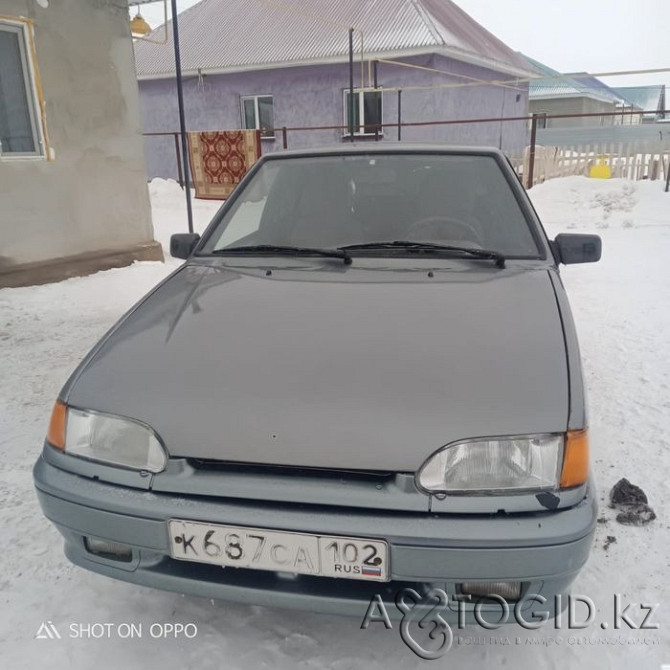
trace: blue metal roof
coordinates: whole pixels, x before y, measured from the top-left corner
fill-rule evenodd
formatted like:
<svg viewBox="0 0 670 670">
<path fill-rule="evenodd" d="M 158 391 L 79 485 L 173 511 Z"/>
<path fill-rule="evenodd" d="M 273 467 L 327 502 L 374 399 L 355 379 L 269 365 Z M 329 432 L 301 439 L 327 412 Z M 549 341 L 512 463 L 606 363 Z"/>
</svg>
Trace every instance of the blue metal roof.
<svg viewBox="0 0 670 670">
<path fill-rule="evenodd" d="M 543 78 L 532 80 L 529 85 L 529 100 L 556 98 L 588 97 L 603 102 L 615 104 L 621 104 L 623 100 L 621 95 L 596 78 L 586 73 L 567 76 L 527 56 L 523 56 L 538 74 L 543 76 Z"/>
<path fill-rule="evenodd" d="M 649 111 L 654 110 L 664 110 L 666 105 L 665 96 L 665 85 L 658 85 L 654 86 L 626 87 L 617 87 L 614 90 L 631 104 L 641 110 Z"/>
</svg>

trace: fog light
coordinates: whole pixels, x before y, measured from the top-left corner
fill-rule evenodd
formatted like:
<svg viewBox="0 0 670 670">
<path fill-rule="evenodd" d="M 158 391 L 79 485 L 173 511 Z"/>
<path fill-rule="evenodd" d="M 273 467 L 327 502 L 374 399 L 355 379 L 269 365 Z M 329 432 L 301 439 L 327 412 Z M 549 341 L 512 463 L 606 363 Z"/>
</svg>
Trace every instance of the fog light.
<svg viewBox="0 0 670 670">
<path fill-rule="evenodd" d="M 132 549 L 127 545 L 88 537 L 84 537 L 85 546 L 88 552 L 98 556 L 112 560 L 127 562 L 132 561 Z"/>
<path fill-rule="evenodd" d="M 500 597 L 508 601 L 520 599 L 521 594 L 521 582 L 484 582 L 480 583 L 466 583 L 460 584 L 460 591 L 464 594 L 479 597 L 493 596 Z"/>
</svg>

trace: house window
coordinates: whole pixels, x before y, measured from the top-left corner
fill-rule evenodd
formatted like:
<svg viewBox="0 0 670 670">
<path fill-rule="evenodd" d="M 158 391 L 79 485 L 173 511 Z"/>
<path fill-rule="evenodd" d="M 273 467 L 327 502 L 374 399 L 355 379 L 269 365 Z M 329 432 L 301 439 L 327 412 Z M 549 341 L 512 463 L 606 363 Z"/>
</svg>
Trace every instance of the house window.
<svg viewBox="0 0 670 670">
<path fill-rule="evenodd" d="M 6 157 L 39 156 L 43 153 L 33 86 L 32 71 L 26 30 L 22 24 L 0 21 L 0 156 Z"/>
<path fill-rule="evenodd" d="M 378 127 L 380 135 L 382 131 L 381 125 L 382 121 L 382 94 L 381 90 L 355 90 L 353 103 L 353 129 L 354 135 L 375 135 L 375 128 Z M 346 133 L 348 136 L 351 125 L 350 91 L 345 89 L 344 93 L 345 125 L 347 129 Z"/>
<path fill-rule="evenodd" d="M 243 125 L 245 129 L 256 129 L 261 131 L 261 138 L 272 139 L 275 137 L 274 127 L 273 96 L 250 96 L 241 98 L 242 106 Z"/>
</svg>

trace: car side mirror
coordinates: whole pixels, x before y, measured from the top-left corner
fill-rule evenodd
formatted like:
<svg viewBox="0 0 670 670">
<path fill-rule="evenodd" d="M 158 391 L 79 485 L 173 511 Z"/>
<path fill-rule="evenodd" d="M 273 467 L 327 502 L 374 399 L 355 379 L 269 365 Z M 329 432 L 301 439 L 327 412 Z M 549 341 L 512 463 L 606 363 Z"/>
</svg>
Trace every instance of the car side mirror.
<svg viewBox="0 0 670 670">
<path fill-rule="evenodd" d="M 564 264 L 590 263 L 599 261 L 601 257 L 602 247 L 602 240 L 598 235 L 586 234 L 559 234 L 554 241 L 554 247 L 558 253 L 559 261 Z"/>
<path fill-rule="evenodd" d="M 188 259 L 192 253 L 200 239 L 200 235 L 196 233 L 180 233 L 171 235 L 170 244 L 170 253 L 172 257 L 183 259 Z"/>
</svg>

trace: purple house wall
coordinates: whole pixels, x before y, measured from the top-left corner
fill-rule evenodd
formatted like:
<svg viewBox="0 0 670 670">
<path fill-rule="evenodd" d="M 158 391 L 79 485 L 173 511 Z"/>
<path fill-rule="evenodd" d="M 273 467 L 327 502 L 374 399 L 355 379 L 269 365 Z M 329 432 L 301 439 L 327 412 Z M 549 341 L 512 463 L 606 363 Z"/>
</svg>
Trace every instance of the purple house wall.
<svg viewBox="0 0 670 670">
<path fill-rule="evenodd" d="M 344 91 L 349 85 L 349 72 L 347 64 L 328 64 L 185 78 L 184 85 L 187 131 L 234 129 L 242 127 L 241 96 L 273 95 L 275 127 L 331 126 L 345 124 Z M 383 122 L 396 124 L 398 113 L 397 89 L 402 89 L 402 122 L 415 122 L 525 115 L 528 108 L 528 84 L 510 87 L 480 85 L 456 88 L 437 88 L 417 90 L 413 87 L 463 84 L 468 79 L 386 64 L 379 64 L 379 87 L 391 89 L 383 93 Z M 527 144 L 528 125 L 522 121 L 402 128 L 402 142 L 497 146 L 508 153 L 519 154 Z M 144 132 L 174 132 L 179 130 L 175 79 L 140 79 L 139 86 Z M 177 167 L 174 137 L 144 137 L 148 179 L 156 177 L 177 178 Z M 486 81 L 510 80 L 508 75 L 434 54 L 403 59 L 407 63 L 425 66 Z M 288 134 L 288 149 L 338 144 L 344 141 L 341 131 L 295 131 Z M 276 140 L 263 139 L 262 152 L 282 151 L 281 134 L 277 132 Z M 397 142 L 397 128 L 388 128 L 380 142 Z M 360 62 L 355 69 L 357 87 L 360 76 Z"/>
</svg>

